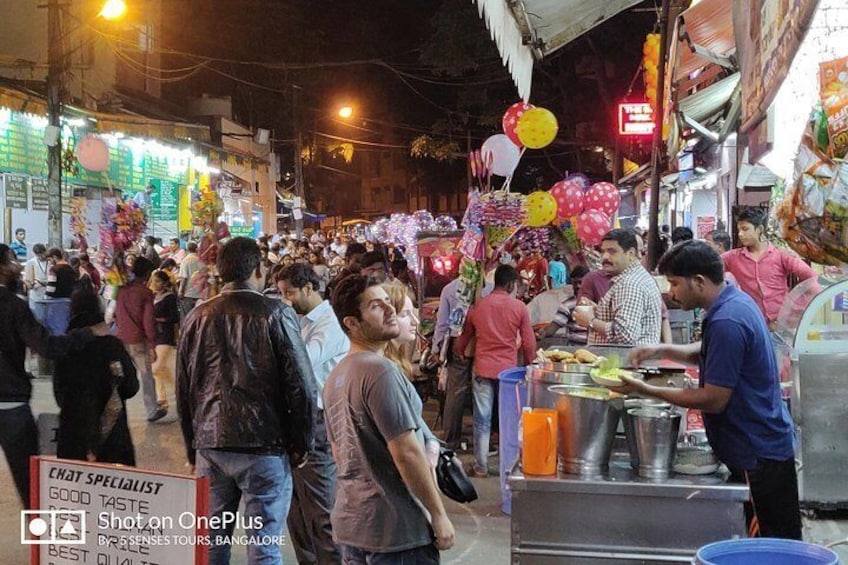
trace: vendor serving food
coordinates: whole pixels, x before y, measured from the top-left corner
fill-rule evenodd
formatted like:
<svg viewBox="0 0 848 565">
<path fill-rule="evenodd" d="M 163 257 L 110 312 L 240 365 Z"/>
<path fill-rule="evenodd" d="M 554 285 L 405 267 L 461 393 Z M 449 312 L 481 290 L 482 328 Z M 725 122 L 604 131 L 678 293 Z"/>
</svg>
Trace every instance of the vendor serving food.
<svg viewBox="0 0 848 565">
<path fill-rule="evenodd" d="M 668 345 L 636 348 L 631 354 L 631 363 L 637 365 L 649 358 L 666 358 L 699 365 L 701 385 L 696 389 L 678 389 L 653 386 L 624 376 L 620 378 L 627 385 L 616 390 L 623 392 L 635 392 L 659 398 L 675 405 L 702 410 L 708 438 L 716 455 L 732 471 L 732 479 L 747 481 L 752 498 L 746 509 L 750 535 L 801 540 L 801 524 L 794 454 L 794 432 L 788 411 L 781 398 L 775 355 L 765 320 L 756 303 L 736 286 L 725 283 L 721 256 L 704 241 L 685 241 L 674 246 L 661 258 L 658 270 L 668 278 L 671 296 L 686 309 L 702 308 L 707 311 L 703 325 L 701 342 L 688 345 Z"/>
</svg>

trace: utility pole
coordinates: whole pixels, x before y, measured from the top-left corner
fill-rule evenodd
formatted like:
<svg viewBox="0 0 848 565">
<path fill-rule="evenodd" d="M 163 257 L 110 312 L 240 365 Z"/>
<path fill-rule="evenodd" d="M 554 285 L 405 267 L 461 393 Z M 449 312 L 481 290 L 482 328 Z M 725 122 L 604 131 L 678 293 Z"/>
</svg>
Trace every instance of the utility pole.
<svg viewBox="0 0 848 565">
<path fill-rule="evenodd" d="M 659 259 L 658 249 L 659 237 L 659 198 L 663 147 L 662 142 L 663 117 L 665 100 L 669 93 L 665 91 L 665 79 L 667 60 L 670 0 L 663 0 L 659 25 L 661 37 L 658 70 L 657 103 L 653 136 L 651 165 L 652 164 L 648 234 L 648 253 L 647 260 L 650 271 L 655 268 Z"/>
<path fill-rule="evenodd" d="M 299 110 L 299 100 L 301 87 L 293 84 L 292 107 L 292 116 L 295 133 L 294 163 L 295 181 L 295 192 L 300 201 L 301 205 L 305 207 L 304 183 L 302 161 L 302 137 L 301 118 Z M 295 218 L 295 222 L 296 236 L 298 240 L 301 238 L 303 229 L 303 220 L 302 211 L 299 207 L 294 207 L 292 213 Z"/>
<path fill-rule="evenodd" d="M 48 28 L 47 40 L 48 44 L 47 105 L 48 119 L 48 134 L 46 138 L 48 146 L 48 246 L 63 249 L 62 210 L 62 152 L 61 129 L 62 99 L 64 87 L 64 40 L 62 32 L 59 0 L 47 0 Z"/>
</svg>

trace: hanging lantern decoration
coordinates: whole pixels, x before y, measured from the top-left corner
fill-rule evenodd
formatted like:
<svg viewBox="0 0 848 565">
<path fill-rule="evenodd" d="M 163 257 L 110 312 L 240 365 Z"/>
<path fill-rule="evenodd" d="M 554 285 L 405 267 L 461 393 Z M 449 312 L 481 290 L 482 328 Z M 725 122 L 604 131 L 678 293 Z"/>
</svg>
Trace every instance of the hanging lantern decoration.
<svg viewBox="0 0 848 565">
<path fill-rule="evenodd" d="M 509 107 L 503 116 L 502 121 L 502 128 L 505 134 L 517 147 L 524 147 L 516 132 L 518 121 L 525 111 L 532 109 L 535 106 L 522 102 L 517 102 Z"/>
<path fill-rule="evenodd" d="M 587 210 L 599 210 L 611 218 L 617 210 L 620 203 L 620 196 L 617 188 L 614 184 L 607 182 L 600 182 L 592 185 L 585 195 L 584 205 Z"/>
<path fill-rule="evenodd" d="M 643 57 L 642 62 L 645 91 L 645 96 L 652 108 L 656 111 L 657 105 L 657 93 L 659 92 L 658 73 L 660 46 L 660 34 L 652 34 L 647 35 L 646 40 L 643 45 Z"/>
<path fill-rule="evenodd" d="M 76 157 L 80 164 L 87 170 L 94 172 L 104 172 L 108 170 L 110 157 L 108 145 L 99 137 L 92 134 L 85 136 L 76 148 Z"/>
</svg>

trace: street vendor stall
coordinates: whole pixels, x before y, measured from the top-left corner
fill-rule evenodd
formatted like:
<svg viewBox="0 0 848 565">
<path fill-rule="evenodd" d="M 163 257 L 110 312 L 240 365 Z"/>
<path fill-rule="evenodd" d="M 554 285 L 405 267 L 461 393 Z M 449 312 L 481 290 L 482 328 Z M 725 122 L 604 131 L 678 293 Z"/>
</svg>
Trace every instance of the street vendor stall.
<svg viewBox="0 0 848 565">
<path fill-rule="evenodd" d="M 701 545 L 747 535 L 743 504 L 749 499 L 748 485 L 728 482 L 729 472 L 717 462 L 703 435 L 682 423 L 694 421 L 685 410 L 654 400 L 619 395 L 595 384 L 603 381 L 609 366 L 627 358 L 628 347 L 598 346 L 586 348 L 556 347 L 540 352 L 536 364 L 528 367 L 526 387 L 529 407 L 522 409 L 523 444 L 521 456 L 515 460 L 508 480 L 512 511 L 512 563 L 533 564 L 571 563 L 582 564 L 607 563 L 641 564 L 690 563 Z M 551 414 L 557 464 L 549 473 L 532 475 L 533 454 L 551 443 L 551 437 L 542 438 L 536 428 L 526 427 L 535 412 Z M 633 368 L 643 379 L 667 386 L 688 387 L 695 383 L 682 366 L 663 361 L 655 366 Z"/>
<path fill-rule="evenodd" d="M 512 564 L 541 564 L 568 563 L 576 565 L 601 563 L 632 564 L 691 563 L 698 548 L 711 542 L 745 536 L 746 531 L 743 504 L 748 497 L 748 488 L 743 484 L 727 484 L 725 474 L 698 476 L 675 475 L 662 481 L 640 478 L 620 453 L 614 453 L 608 472 L 600 476 L 588 478 L 561 473 L 551 477 L 530 477 L 516 471 L 510 478 L 512 493 Z"/>
<path fill-rule="evenodd" d="M 799 464 L 799 498 L 804 506 L 823 509 L 848 508 L 848 435 L 844 432 L 848 426 L 848 389 L 844 386 L 848 359 L 848 275 L 840 279 L 822 277 L 805 281 L 794 288 L 787 296 L 777 321 L 779 342 L 778 352 L 783 379 L 791 389 L 791 413 L 797 429 L 798 445 L 796 451 Z"/>
</svg>

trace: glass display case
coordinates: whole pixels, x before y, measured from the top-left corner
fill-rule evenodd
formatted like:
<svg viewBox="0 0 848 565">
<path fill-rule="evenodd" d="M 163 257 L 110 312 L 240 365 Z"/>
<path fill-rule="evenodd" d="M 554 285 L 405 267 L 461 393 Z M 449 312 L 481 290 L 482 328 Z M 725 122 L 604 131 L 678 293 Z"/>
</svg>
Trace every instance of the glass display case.
<svg viewBox="0 0 848 565">
<path fill-rule="evenodd" d="M 783 387 L 791 393 L 790 406 L 798 441 L 796 452 L 799 463 L 799 491 L 802 504 L 808 508 L 843 509 L 848 507 L 848 438 L 845 432 L 848 427 L 848 272 L 841 271 L 800 283 L 788 295 L 781 309 L 776 330 L 778 359 Z"/>
</svg>

